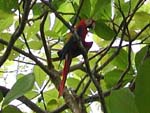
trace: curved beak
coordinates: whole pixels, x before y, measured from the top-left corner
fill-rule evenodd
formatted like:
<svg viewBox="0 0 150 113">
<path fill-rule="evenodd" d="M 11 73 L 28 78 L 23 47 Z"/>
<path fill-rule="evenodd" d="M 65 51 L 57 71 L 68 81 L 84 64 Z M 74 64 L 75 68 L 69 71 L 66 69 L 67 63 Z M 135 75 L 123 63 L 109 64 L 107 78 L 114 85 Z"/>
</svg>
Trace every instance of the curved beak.
<svg viewBox="0 0 150 113">
<path fill-rule="evenodd" d="M 95 23 L 96 23 L 93 19 L 91 23 L 92 24 L 90 24 L 86 27 L 93 29 L 95 28 Z"/>
</svg>

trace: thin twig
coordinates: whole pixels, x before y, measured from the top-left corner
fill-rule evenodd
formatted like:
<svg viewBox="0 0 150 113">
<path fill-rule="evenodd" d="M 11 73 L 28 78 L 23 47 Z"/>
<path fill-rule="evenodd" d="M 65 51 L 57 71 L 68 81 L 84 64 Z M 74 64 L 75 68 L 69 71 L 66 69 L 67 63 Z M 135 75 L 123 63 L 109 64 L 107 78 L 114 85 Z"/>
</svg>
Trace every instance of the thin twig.
<svg viewBox="0 0 150 113">
<path fill-rule="evenodd" d="M 80 0 L 80 4 L 75 17 L 74 21 L 72 25 L 73 28 L 76 23 L 78 18 L 83 5 L 84 1 L 85 0 Z"/>
<path fill-rule="evenodd" d="M 44 26 L 46 19 L 48 15 L 48 12 L 46 11 L 42 21 L 40 25 L 40 31 L 43 44 L 46 56 L 47 60 L 48 67 L 50 70 L 53 66 L 51 60 L 50 61 L 51 56 L 50 51 L 49 53 L 48 47 L 46 42 L 44 30 Z"/>
</svg>

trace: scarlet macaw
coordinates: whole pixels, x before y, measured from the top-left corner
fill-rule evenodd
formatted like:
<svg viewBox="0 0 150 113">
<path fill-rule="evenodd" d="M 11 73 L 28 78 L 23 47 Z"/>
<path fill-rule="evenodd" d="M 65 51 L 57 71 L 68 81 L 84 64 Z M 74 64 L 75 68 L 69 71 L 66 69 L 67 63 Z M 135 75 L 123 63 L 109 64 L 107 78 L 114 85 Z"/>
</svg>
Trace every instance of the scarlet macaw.
<svg viewBox="0 0 150 113">
<path fill-rule="evenodd" d="M 74 35 L 75 34 L 69 33 L 68 34 L 69 38 L 62 49 L 59 51 L 58 52 L 59 59 L 61 60 L 65 59 L 65 62 L 64 67 L 62 73 L 62 78 L 61 82 L 59 86 L 59 97 L 62 96 L 64 89 L 67 76 L 67 75 L 69 71 L 72 59 L 73 58 L 81 54 L 81 50 L 77 43 L 78 40 L 77 39 Z M 76 31 L 78 35 L 81 39 L 81 41 L 86 50 L 88 51 L 91 47 L 93 43 L 94 42 L 86 42 L 85 39 L 88 32 L 88 29 L 86 28 L 90 28 L 94 27 L 95 23 L 95 21 L 91 19 L 84 19 L 86 20 L 81 20 L 75 28 Z"/>
</svg>

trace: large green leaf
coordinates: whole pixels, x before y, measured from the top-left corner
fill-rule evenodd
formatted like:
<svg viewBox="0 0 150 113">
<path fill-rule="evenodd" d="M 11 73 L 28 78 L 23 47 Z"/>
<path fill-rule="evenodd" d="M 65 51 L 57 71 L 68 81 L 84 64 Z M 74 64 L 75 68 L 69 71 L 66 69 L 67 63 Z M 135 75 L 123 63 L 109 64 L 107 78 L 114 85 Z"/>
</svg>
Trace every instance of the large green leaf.
<svg viewBox="0 0 150 113">
<path fill-rule="evenodd" d="M 126 68 L 128 64 L 128 55 L 127 51 L 126 51 L 123 49 L 121 49 L 118 55 L 113 59 L 111 63 L 119 69 L 123 70 L 126 69 Z M 109 58 L 110 57 L 115 53 L 117 49 L 111 49 L 111 50 L 108 54 Z"/>
<path fill-rule="evenodd" d="M 135 64 L 137 71 L 143 62 L 145 55 L 146 57 L 146 53 L 148 49 L 148 47 L 147 46 L 143 47 L 138 53 L 136 53 L 135 60 Z"/>
<path fill-rule="evenodd" d="M 111 3 L 112 5 L 111 0 L 90 0 L 91 2 L 91 12 L 90 17 L 91 17 L 96 20 L 101 20 L 99 19 L 104 20 L 109 20 L 110 19 L 112 15 L 112 11 L 110 10 L 112 10 Z"/>
<path fill-rule="evenodd" d="M 58 103 L 56 99 L 52 99 L 47 103 L 48 106 L 48 110 L 53 110 L 59 107 Z"/>
<path fill-rule="evenodd" d="M 58 37 L 59 36 L 63 34 L 67 31 L 67 27 L 58 19 L 56 17 L 54 25 L 52 29 L 53 34 L 54 33 L 57 33 Z M 74 10 L 71 4 L 72 3 L 65 1 L 67 2 L 65 2 L 59 6 L 58 11 L 58 12 L 67 13 L 74 13 Z M 63 17 L 67 22 L 71 21 L 69 20 L 74 16 L 72 15 L 63 15 Z"/>
<path fill-rule="evenodd" d="M 1 13 L 0 20 L 0 24 L 1 22 L 0 28 L 0 32 L 8 28 L 8 26 L 9 28 L 11 24 L 12 26 L 13 20 L 13 15 L 7 13 L 1 10 L 0 11 L 0 15 Z"/>
<path fill-rule="evenodd" d="M 139 30 L 137 29 L 142 29 L 145 25 L 149 24 L 150 20 L 150 14 L 146 12 L 140 11 L 142 12 L 139 12 L 135 13 L 134 17 L 132 21 L 132 29 Z"/>
<path fill-rule="evenodd" d="M 8 1 L 4 0 L 0 0 L 0 9 L 4 11 L 5 12 L 9 12 L 9 14 L 12 10 L 13 9 L 17 9 L 19 5 L 18 4 L 18 0 L 6 0 Z"/>
<path fill-rule="evenodd" d="M 71 78 L 71 77 L 67 79 L 67 85 L 70 87 L 75 89 L 80 81 L 78 79 L 74 78 Z"/>
<path fill-rule="evenodd" d="M 134 96 L 130 90 L 126 88 L 125 89 L 115 90 L 117 91 L 112 91 L 112 92 L 106 99 L 106 103 L 108 111 L 108 113 L 138 113 L 135 103 L 134 98 Z M 147 112 L 143 112 L 141 113 L 145 113 Z"/>
<path fill-rule="evenodd" d="M 58 36 L 62 36 L 64 33 L 65 32 L 67 31 L 67 27 L 58 19 L 56 17 L 54 25 L 52 29 L 52 32 L 57 33 Z"/>
<path fill-rule="evenodd" d="M 106 83 L 107 88 L 111 88 L 116 85 L 121 76 L 121 75 L 123 72 L 123 71 L 115 69 L 105 74 L 104 79 Z M 128 74 L 124 77 L 123 82 L 124 80 L 124 85 L 132 79 L 132 76 Z"/>
<path fill-rule="evenodd" d="M 11 105 L 9 105 L 3 109 L 1 113 L 23 113 L 19 110 L 21 109 L 16 108 L 18 107 Z"/>
<path fill-rule="evenodd" d="M 38 40 L 33 40 L 28 43 L 31 50 L 32 49 L 37 50 L 41 49 L 42 45 L 42 44 L 41 40 L 36 39 Z"/>
<path fill-rule="evenodd" d="M 2 105 L 4 105 L 2 106 L 6 105 L 13 100 L 17 98 L 18 98 L 23 95 L 27 92 L 31 90 L 34 84 L 35 80 L 35 78 L 33 74 L 30 74 L 26 75 L 23 77 L 17 80 L 17 81 L 10 90 L 7 94 L 4 100 Z"/>
<path fill-rule="evenodd" d="M 118 7 L 121 7 L 121 9 L 125 16 L 130 13 L 128 12 L 131 11 L 135 8 L 136 3 L 137 5 L 138 0 L 131 0 L 127 1 L 123 0 L 114 0 L 115 5 Z M 119 9 L 117 8 L 115 10 L 115 15 L 118 17 L 122 17 L 122 16 Z M 118 1 L 119 1 L 119 2 L 118 3 Z"/>
<path fill-rule="evenodd" d="M 8 58 L 9 60 L 13 60 L 19 56 L 19 53 L 14 50 L 12 50 Z"/>
<path fill-rule="evenodd" d="M 90 0 L 85 0 L 83 3 L 83 5 L 80 13 L 82 14 L 80 15 L 87 18 L 90 17 L 91 7 L 92 7 L 91 4 Z"/>
<path fill-rule="evenodd" d="M 143 59 L 143 61 L 139 67 L 138 66 L 137 77 L 135 83 L 135 100 L 137 107 L 139 111 L 139 113 L 149 113 L 150 109 L 149 104 L 150 106 L 150 87 L 149 89 L 150 83 L 150 57 L 145 58 L 147 59 Z"/>
<path fill-rule="evenodd" d="M 10 33 L 0 33 L 0 38 L 4 40 L 5 41 L 9 42 L 11 35 Z"/>
<path fill-rule="evenodd" d="M 43 4 L 41 3 L 37 3 L 33 6 L 32 10 L 33 8 L 33 12 L 34 16 L 39 16 L 43 11 Z"/>
<path fill-rule="evenodd" d="M 46 79 L 46 74 L 40 67 L 35 65 L 33 69 L 33 72 L 35 76 L 35 79 L 39 86 L 42 86 L 43 83 Z"/>
<path fill-rule="evenodd" d="M 34 24 L 30 26 L 26 26 L 24 32 L 26 35 L 27 40 L 28 39 L 32 39 L 35 38 L 37 33 L 38 33 L 40 24 L 40 21 L 37 21 L 33 23 Z M 48 25 L 49 25 L 49 24 L 48 23 Z"/>
<path fill-rule="evenodd" d="M 95 29 L 95 33 L 101 38 L 105 40 L 110 40 L 114 37 L 115 33 L 112 29 L 103 22 L 101 21 L 97 21 L 96 24 Z"/>
</svg>

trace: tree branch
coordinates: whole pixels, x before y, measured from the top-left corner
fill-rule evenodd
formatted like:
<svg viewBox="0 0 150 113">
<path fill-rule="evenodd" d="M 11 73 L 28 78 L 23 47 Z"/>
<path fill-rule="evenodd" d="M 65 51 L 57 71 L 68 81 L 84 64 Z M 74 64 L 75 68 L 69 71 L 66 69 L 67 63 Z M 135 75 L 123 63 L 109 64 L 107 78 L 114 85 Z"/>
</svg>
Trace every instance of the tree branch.
<svg viewBox="0 0 150 113">
<path fill-rule="evenodd" d="M 30 9 L 31 0 L 26 0 L 28 1 L 25 1 L 24 13 L 22 17 L 21 23 L 19 25 L 16 30 L 11 37 L 10 41 L 5 52 L 1 58 L 0 59 L 0 68 L 2 66 L 5 61 L 6 61 L 9 56 L 13 46 L 15 42 L 19 37 L 22 33 L 25 27 L 28 17 Z"/>
<path fill-rule="evenodd" d="M 42 21 L 40 25 L 40 32 L 43 44 L 46 56 L 47 60 L 48 68 L 51 69 L 53 67 L 51 59 L 51 55 L 48 49 L 48 47 L 46 42 L 44 30 L 44 26 L 48 13 L 47 11 L 46 11 Z"/>
</svg>

